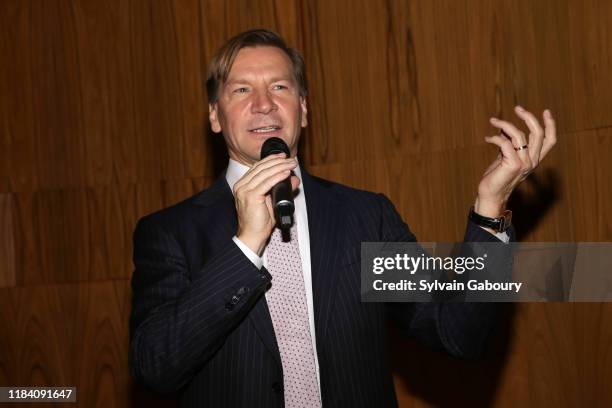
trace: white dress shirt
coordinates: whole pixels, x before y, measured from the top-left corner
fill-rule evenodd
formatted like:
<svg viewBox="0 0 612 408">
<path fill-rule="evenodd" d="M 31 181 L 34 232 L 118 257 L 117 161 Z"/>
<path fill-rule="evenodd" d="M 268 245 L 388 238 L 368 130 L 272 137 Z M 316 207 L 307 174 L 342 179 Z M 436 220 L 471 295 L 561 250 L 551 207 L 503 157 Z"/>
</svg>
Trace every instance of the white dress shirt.
<svg viewBox="0 0 612 408">
<path fill-rule="evenodd" d="M 315 366 L 319 388 L 319 396 L 320 394 L 320 376 L 316 345 L 313 296 L 311 268 L 310 245 L 308 223 L 305 197 L 301 180 L 301 172 L 299 166 L 294 169 L 295 174 L 300 180 L 297 194 L 294 198 L 295 209 L 294 216 L 296 223 L 300 256 L 301 259 L 309 322 L 309 326 L 314 354 Z M 234 185 L 250 168 L 232 159 L 230 159 L 226 173 L 226 180 L 233 194 Z M 233 240 L 246 256 L 259 268 L 263 266 L 267 267 L 267 259 L 266 250 L 265 248 L 261 258 L 234 235 Z"/>
</svg>

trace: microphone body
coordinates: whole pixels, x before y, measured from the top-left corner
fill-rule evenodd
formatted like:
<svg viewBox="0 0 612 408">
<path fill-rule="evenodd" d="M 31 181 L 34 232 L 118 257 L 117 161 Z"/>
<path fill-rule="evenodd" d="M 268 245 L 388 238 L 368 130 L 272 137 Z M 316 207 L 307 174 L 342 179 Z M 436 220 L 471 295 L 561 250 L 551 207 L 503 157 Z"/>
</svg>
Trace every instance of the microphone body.
<svg viewBox="0 0 612 408">
<path fill-rule="evenodd" d="M 284 180 L 276 184 L 271 190 L 271 197 L 277 225 L 281 230 L 288 231 L 293 224 L 293 217 L 295 209 L 290 176 Z M 285 153 L 290 158 L 290 152 L 286 143 L 281 138 L 273 137 L 266 140 L 263 144 L 261 150 L 261 160 L 272 154 Z"/>
</svg>

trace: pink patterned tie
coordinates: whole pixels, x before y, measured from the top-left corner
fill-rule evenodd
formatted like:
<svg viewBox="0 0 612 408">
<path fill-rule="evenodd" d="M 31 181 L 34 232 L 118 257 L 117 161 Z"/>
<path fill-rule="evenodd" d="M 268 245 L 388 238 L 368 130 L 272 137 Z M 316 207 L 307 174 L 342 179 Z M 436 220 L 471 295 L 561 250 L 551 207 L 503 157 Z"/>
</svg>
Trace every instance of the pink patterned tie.
<svg viewBox="0 0 612 408">
<path fill-rule="evenodd" d="M 291 241 L 282 243 L 281 232 L 277 227 L 274 231 L 267 247 L 267 268 L 273 278 L 271 287 L 266 296 L 281 357 L 283 370 L 285 407 L 289 408 L 308 407 L 321 407 L 309 322 L 305 288 L 296 228 L 295 223 L 291 229 Z"/>
</svg>

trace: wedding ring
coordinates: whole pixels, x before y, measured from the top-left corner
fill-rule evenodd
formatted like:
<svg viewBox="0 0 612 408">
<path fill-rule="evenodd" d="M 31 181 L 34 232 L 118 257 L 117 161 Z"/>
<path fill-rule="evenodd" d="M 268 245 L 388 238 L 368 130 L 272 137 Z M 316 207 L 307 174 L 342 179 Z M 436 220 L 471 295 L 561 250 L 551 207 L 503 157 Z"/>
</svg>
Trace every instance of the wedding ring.
<svg viewBox="0 0 612 408">
<path fill-rule="evenodd" d="M 527 149 L 528 147 L 528 145 L 526 144 L 518 148 L 513 148 L 517 151 L 524 150 L 522 149 Z"/>
</svg>

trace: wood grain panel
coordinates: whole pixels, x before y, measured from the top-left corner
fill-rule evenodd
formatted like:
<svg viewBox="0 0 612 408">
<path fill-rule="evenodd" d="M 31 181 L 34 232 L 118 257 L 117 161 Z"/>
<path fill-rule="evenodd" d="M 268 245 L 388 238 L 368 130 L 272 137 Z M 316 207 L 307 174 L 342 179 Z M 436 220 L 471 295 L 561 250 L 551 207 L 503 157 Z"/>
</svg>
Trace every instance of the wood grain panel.
<svg viewBox="0 0 612 408">
<path fill-rule="evenodd" d="M 6 346 L 0 354 L 0 380 L 3 385 L 58 386 L 77 386 L 78 406 L 88 407 L 129 406 L 164 406 L 168 402 L 161 398 L 155 403 L 149 394 L 133 384 L 130 379 L 127 367 L 128 325 L 130 305 L 130 292 L 129 281 L 124 280 L 72 285 L 52 285 L 0 290 L 0 312 L 3 317 L 0 321 L 0 344 Z"/>
<path fill-rule="evenodd" d="M 84 148 L 86 185 L 108 185 L 112 176 L 112 144 L 113 123 L 110 106 L 113 102 L 113 94 L 116 88 L 109 77 L 118 58 L 114 54 L 115 41 L 108 41 L 114 37 L 115 27 L 121 27 L 118 21 L 114 20 L 109 7 L 114 5 L 102 2 L 74 3 L 70 15 L 73 20 L 79 71 L 77 84 L 80 92 L 80 106 L 82 110 Z M 121 33 L 120 29 L 115 32 Z"/>
<path fill-rule="evenodd" d="M 568 141 L 568 147 L 572 155 L 567 166 L 562 166 L 568 170 L 564 175 L 565 186 L 570 195 L 571 215 L 574 221 L 576 241 L 612 241 L 612 222 L 607 214 L 609 213 L 612 195 L 612 184 L 610 180 L 612 169 L 612 128 L 606 128 L 587 133 L 582 131 Z"/>
<path fill-rule="evenodd" d="M 564 29 L 569 18 L 566 3 L 550 2 L 443 2 L 390 2 L 388 7 L 365 5 L 344 10 L 338 3 L 310 5 L 307 9 L 319 23 L 312 34 L 315 38 L 306 41 L 304 52 L 308 61 L 310 55 L 317 55 L 324 66 L 311 68 L 312 86 L 311 113 L 314 130 L 306 133 L 307 162 L 313 164 L 350 161 L 354 157 L 372 157 L 400 149 L 407 154 L 480 144 L 484 136 L 493 133 L 487 119 L 494 114 L 517 121 L 512 109 L 517 102 L 538 113 L 550 107 L 558 118 L 560 128 L 570 131 L 579 129 L 574 116 L 571 64 L 568 35 Z M 584 32 L 576 32 L 576 38 L 586 37 Z M 533 16 L 548 16 L 545 22 Z M 317 125 L 316 121 L 324 121 L 324 126 Z M 342 134 L 351 136 L 345 140 Z"/>
<path fill-rule="evenodd" d="M 513 407 L 519 405 L 561 407 L 592 406 L 599 407 L 610 406 L 611 396 L 603 378 L 609 378 L 612 362 L 610 358 L 610 320 L 612 309 L 609 304 L 534 304 L 518 304 L 509 310 L 509 320 L 502 321 L 493 336 L 487 355 L 482 359 L 473 361 L 457 360 L 443 354 L 430 351 L 413 342 L 400 339 L 395 336 L 393 344 L 395 381 L 401 407 L 468 406 Z"/>
<path fill-rule="evenodd" d="M 181 107 L 182 131 L 174 136 L 182 138 L 185 149 L 183 156 L 183 173 L 189 177 L 211 176 L 213 168 L 211 156 L 213 152 L 207 151 L 204 141 L 206 124 L 208 120 L 208 112 L 204 87 L 206 76 L 206 63 L 203 57 L 204 51 L 198 37 L 203 30 L 199 16 L 199 4 L 197 0 L 174 2 L 174 25 L 179 32 L 176 38 L 178 55 Z"/>
<path fill-rule="evenodd" d="M 179 95 L 180 83 L 177 63 L 179 56 L 176 41 L 177 30 L 172 14 L 171 2 L 159 2 L 156 6 L 148 2 L 131 2 L 129 11 L 132 82 L 133 86 L 135 131 L 135 148 L 131 151 L 137 154 L 136 161 L 140 164 L 137 175 L 139 181 L 161 180 L 166 177 L 175 178 L 183 176 L 181 158 L 185 148 L 183 139 L 175 136 L 182 134 L 181 103 Z"/>
<path fill-rule="evenodd" d="M 575 112 L 576 124 L 577 129 L 597 128 L 612 125 L 612 119 L 609 107 L 612 106 L 612 95 L 608 90 L 612 88 L 612 77 L 608 74 L 612 69 L 612 29 L 609 23 L 612 19 L 612 4 L 608 1 L 590 0 L 585 2 L 573 1 L 568 1 L 569 16 L 567 29 L 569 40 L 571 77 L 572 81 L 573 105 L 571 109 Z"/>
<path fill-rule="evenodd" d="M 40 276 L 42 273 L 42 267 L 40 252 L 38 221 L 35 217 L 35 205 L 32 193 L 16 193 L 14 196 L 14 206 L 15 216 L 14 220 L 15 252 L 16 256 L 15 263 L 17 284 L 20 285 L 29 280 L 31 276 Z M 53 239 L 53 237 L 45 237 L 45 239 Z"/>
<path fill-rule="evenodd" d="M 609 376 L 612 365 L 610 358 L 610 320 L 612 309 L 609 304 L 550 304 L 540 304 L 520 305 L 524 311 L 517 316 L 518 323 L 517 330 L 517 349 L 512 358 L 522 358 L 527 369 L 523 374 L 527 376 L 524 393 L 528 395 L 530 404 L 534 406 L 608 406 L 612 400 L 610 392 L 600 381 L 599 376 Z"/>
<path fill-rule="evenodd" d="M 321 60 L 320 72 L 311 80 L 312 96 L 311 122 L 325 121 L 316 127 L 317 132 L 312 136 L 307 133 L 305 143 L 309 152 L 308 162 L 314 164 L 350 161 L 352 157 L 363 157 L 369 154 L 381 153 L 387 137 L 391 137 L 386 111 L 387 86 L 381 79 L 386 76 L 385 61 L 386 47 L 382 47 L 376 40 L 377 36 L 384 32 L 385 12 L 372 2 L 360 1 L 348 8 L 338 2 L 327 2 L 317 1 L 310 5 L 308 17 L 316 20 L 316 26 L 310 34 L 318 37 L 307 44 L 317 46 L 314 50 L 305 48 L 304 52 L 307 60 Z M 348 135 L 349 139 L 339 138 L 340 134 Z M 335 108 L 324 113 L 329 105 Z M 317 95 L 326 99 L 316 100 Z"/>
<path fill-rule="evenodd" d="M 25 189 L 32 190 L 38 188 L 38 178 L 37 169 L 33 162 L 36 158 L 35 127 L 33 103 L 32 55 L 35 51 L 23 45 L 31 43 L 30 3 L 17 0 L 4 1 L 0 7 L 0 17 L 3 28 L 0 38 L 1 61 L 0 66 L 0 77 L 3 84 L 19 84 L 19 86 L 3 86 L 0 95 L 0 104 L 2 111 L 0 118 L 3 122 L 0 128 L 2 133 L 0 139 L 3 162 L 0 169 L 4 167 L 8 172 L 2 176 L 7 181 L 0 183 L 1 192 L 18 191 Z"/>
<path fill-rule="evenodd" d="M 16 282 L 15 245 L 16 247 L 13 221 L 15 213 L 14 214 L 13 194 L 0 194 L 0 283 L 0 288 L 5 287 L 10 287 L 15 286 Z"/>
<path fill-rule="evenodd" d="M 33 193 L 16 193 L 14 207 L 15 221 L 11 219 L 9 200 L 3 213 L 7 223 L 1 227 L 15 229 L 15 242 L 7 240 L 5 245 L 7 249 L 13 248 L 14 256 L 2 262 L 6 265 L 5 282 L 15 280 L 20 285 L 29 285 L 127 278 L 131 277 L 132 235 L 137 221 L 140 217 L 176 203 L 200 191 L 210 183 L 210 179 L 197 178 L 173 181 L 166 181 L 69 190 L 52 190 Z M 11 278 L 9 265 L 13 265 L 15 277 Z"/>
<path fill-rule="evenodd" d="M 171 403 L 133 384 L 126 373 L 132 232 L 138 218 L 183 199 L 208 186 L 227 162 L 221 137 L 208 131 L 204 82 L 210 57 L 227 38 L 247 28 L 266 27 L 276 30 L 305 55 L 310 83 L 309 122 L 301 144 L 301 161 L 315 174 L 360 188 L 386 193 L 421 240 L 456 240 L 462 237 L 467 210 L 473 201 L 477 182 L 496 151 L 482 140 L 496 131 L 487 123 L 490 115 L 518 121 L 511 108 L 518 102 L 536 113 L 550 107 L 557 118 L 560 142 L 538 171 L 519 188 L 510 203 L 522 241 L 612 241 L 610 210 L 612 162 L 612 28 L 612 3 L 600 0 L 467 0 L 331 1 L 290 0 L 66 1 L 4 0 L 0 6 L 0 202 L 0 385 L 77 384 L 82 406 L 159 406 Z M 395 338 L 395 380 L 401 406 L 611 406 L 612 396 L 608 384 L 612 374 L 612 310 L 608 304 L 531 304 L 515 306 L 494 337 L 492 352 L 484 361 L 462 362 Z"/>
<path fill-rule="evenodd" d="M 81 96 L 79 61 L 75 25 L 70 1 L 53 0 L 32 4 L 29 13 L 30 42 L 26 50 L 31 53 L 32 106 L 32 117 L 24 117 L 20 119 L 34 121 L 34 140 L 36 155 L 31 157 L 23 158 L 36 166 L 40 185 L 47 189 L 83 186 L 86 181 L 87 158 L 85 152 L 86 140 L 83 136 L 86 131 Z"/>
</svg>

